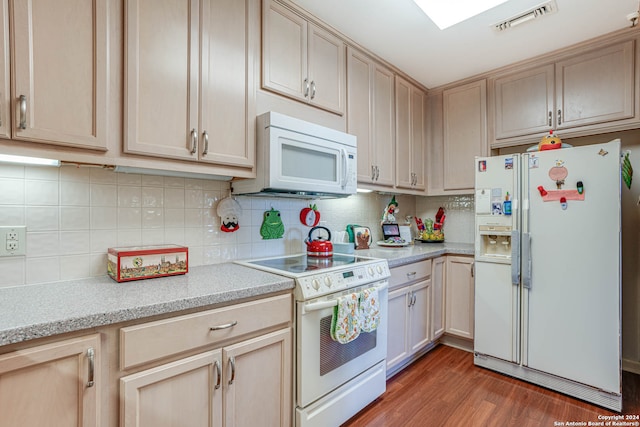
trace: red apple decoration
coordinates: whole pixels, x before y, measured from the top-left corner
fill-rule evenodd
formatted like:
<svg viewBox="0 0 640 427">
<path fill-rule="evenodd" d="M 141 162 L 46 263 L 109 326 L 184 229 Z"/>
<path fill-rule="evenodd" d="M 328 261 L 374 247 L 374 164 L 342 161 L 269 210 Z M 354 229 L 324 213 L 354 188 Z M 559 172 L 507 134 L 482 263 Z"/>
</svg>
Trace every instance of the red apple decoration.
<svg viewBox="0 0 640 427">
<path fill-rule="evenodd" d="M 309 206 L 302 209 L 300 213 L 300 220 L 302 224 L 310 227 L 314 227 L 319 223 L 320 219 L 320 213 L 317 209 L 317 207 L 315 204 Z"/>
</svg>

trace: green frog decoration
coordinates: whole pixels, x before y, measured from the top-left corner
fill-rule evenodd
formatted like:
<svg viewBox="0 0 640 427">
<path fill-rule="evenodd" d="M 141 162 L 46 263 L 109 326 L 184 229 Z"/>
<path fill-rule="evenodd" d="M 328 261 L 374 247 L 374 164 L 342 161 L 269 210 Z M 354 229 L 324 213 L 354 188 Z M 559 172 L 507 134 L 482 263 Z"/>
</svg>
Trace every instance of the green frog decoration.
<svg viewBox="0 0 640 427">
<path fill-rule="evenodd" d="M 280 211 L 272 209 L 264 212 L 263 221 L 260 230 L 261 235 L 264 240 L 271 239 L 278 239 L 283 237 L 284 231 L 284 225 L 282 221 Z"/>
</svg>

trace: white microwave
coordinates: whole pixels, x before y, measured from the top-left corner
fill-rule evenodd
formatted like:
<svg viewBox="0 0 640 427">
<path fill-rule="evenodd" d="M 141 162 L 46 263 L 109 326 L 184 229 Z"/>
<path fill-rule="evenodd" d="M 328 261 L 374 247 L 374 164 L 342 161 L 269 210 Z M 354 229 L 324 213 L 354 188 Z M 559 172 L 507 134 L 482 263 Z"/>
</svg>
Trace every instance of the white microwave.
<svg viewBox="0 0 640 427">
<path fill-rule="evenodd" d="M 239 180 L 232 182 L 232 193 L 236 195 L 261 195 L 312 198 L 345 197 L 357 192 L 357 141 L 356 136 L 273 112 L 268 112 L 257 117 L 257 129 L 256 178 Z"/>
</svg>

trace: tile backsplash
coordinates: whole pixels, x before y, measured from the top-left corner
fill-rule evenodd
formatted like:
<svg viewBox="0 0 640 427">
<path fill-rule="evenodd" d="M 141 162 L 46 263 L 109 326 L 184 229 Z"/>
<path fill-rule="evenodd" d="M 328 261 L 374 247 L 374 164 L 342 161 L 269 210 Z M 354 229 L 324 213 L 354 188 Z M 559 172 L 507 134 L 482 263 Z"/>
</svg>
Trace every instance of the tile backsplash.
<svg viewBox="0 0 640 427">
<path fill-rule="evenodd" d="M 106 252 L 109 247 L 152 245 L 170 243 L 188 246 L 190 266 L 221 263 L 239 259 L 282 255 L 304 251 L 304 241 L 310 230 L 299 221 L 299 211 L 311 202 L 305 200 L 255 197 L 237 197 L 242 208 L 239 231 L 232 233 L 222 232 L 216 209 L 218 201 L 230 194 L 229 182 L 161 176 L 117 173 L 107 169 L 74 166 L 48 167 L 0 165 L 0 225 L 27 225 L 27 256 L 0 257 L 0 286 L 13 286 L 106 275 Z M 473 200 L 471 196 L 443 197 L 419 197 L 398 195 L 399 221 L 408 216 L 433 217 L 439 206 L 444 206 L 447 212 L 446 237 L 451 242 L 473 242 Z M 364 193 L 344 199 L 310 201 L 317 205 L 321 213 L 321 224 L 335 232 L 352 223 L 371 227 L 374 240 L 380 240 L 379 221 L 391 195 Z M 263 240 L 259 233 L 264 212 L 272 208 L 280 211 L 286 231 L 282 239 Z"/>
</svg>

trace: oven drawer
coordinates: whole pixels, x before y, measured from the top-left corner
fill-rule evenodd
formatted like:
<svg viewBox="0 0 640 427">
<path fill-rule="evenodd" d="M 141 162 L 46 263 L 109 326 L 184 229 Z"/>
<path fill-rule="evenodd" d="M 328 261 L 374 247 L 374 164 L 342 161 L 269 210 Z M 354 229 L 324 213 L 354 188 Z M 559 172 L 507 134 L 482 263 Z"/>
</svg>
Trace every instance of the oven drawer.
<svg viewBox="0 0 640 427">
<path fill-rule="evenodd" d="M 432 261 L 430 260 L 425 260 L 419 262 L 408 264 L 393 268 L 390 271 L 391 276 L 389 280 L 389 288 L 391 289 L 411 282 L 429 277 L 431 275 Z"/>
<path fill-rule="evenodd" d="M 258 300 L 192 314 L 127 327 L 120 329 L 120 366 L 123 370 L 138 365 L 201 347 L 208 346 L 253 332 L 291 322 L 292 318 L 292 306 L 291 295 L 287 294 Z"/>
</svg>

